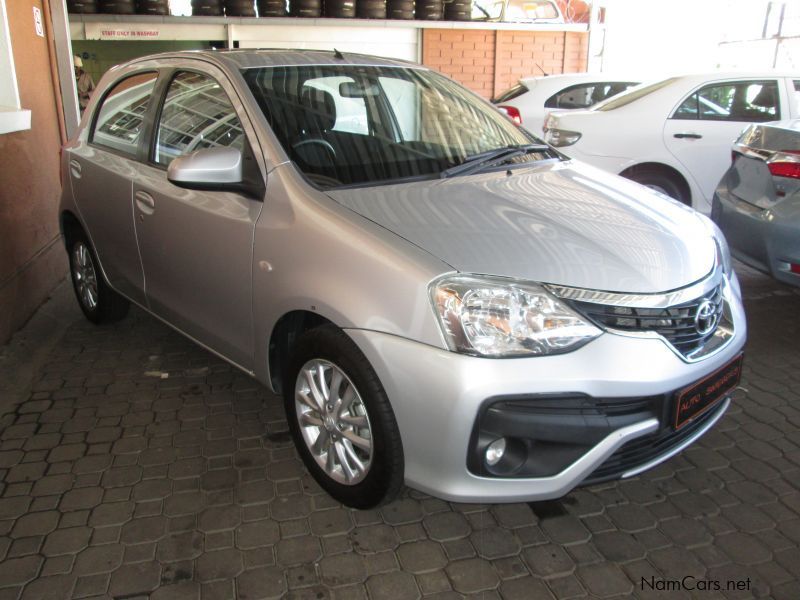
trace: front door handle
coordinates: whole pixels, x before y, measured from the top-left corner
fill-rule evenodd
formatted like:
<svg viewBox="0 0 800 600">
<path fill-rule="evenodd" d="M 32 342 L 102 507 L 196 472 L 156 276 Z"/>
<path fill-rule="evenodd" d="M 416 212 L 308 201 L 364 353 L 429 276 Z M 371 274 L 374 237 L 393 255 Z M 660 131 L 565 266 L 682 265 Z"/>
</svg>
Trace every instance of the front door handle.
<svg viewBox="0 0 800 600">
<path fill-rule="evenodd" d="M 675 133 L 673 137 L 675 138 L 682 139 L 701 139 L 702 135 L 695 133 Z"/>
<path fill-rule="evenodd" d="M 76 178 L 81 178 L 81 164 L 77 160 L 73 159 L 69 161 L 70 169 L 72 176 Z"/>
<path fill-rule="evenodd" d="M 142 191 L 138 191 L 135 195 L 136 204 L 142 214 L 151 215 L 155 212 L 155 202 L 152 196 L 146 192 Z"/>
</svg>

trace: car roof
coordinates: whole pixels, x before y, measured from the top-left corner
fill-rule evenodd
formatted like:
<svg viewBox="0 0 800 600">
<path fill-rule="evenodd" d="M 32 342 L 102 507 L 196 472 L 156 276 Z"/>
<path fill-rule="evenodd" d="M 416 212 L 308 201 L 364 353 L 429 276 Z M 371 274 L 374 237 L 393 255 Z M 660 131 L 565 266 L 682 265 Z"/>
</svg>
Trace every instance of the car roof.
<svg viewBox="0 0 800 600">
<path fill-rule="evenodd" d="M 527 84 L 534 84 L 548 82 L 558 82 L 573 81 L 577 82 L 588 81 L 607 82 L 628 81 L 632 82 L 637 81 L 643 81 L 643 77 L 631 74 L 609 73 L 562 73 L 558 74 L 534 76 L 523 77 L 519 80 Z"/>
<path fill-rule="evenodd" d="M 322 65 L 396 66 L 397 67 L 426 68 L 413 62 L 348 52 L 275 48 L 272 49 L 197 50 L 163 53 L 142 57 L 130 62 L 170 58 L 203 59 L 224 65 L 237 70 L 253 68 L 281 66 Z"/>
<path fill-rule="evenodd" d="M 748 70 L 734 71 L 719 71 L 699 73 L 687 73 L 661 77 L 659 80 L 674 78 L 679 81 L 694 82 L 698 82 L 734 79 L 741 78 L 749 79 L 760 78 L 785 77 L 789 78 L 793 77 L 796 78 L 800 77 L 800 72 L 795 72 L 765 69 L 757 71 Z"/>
</svg>

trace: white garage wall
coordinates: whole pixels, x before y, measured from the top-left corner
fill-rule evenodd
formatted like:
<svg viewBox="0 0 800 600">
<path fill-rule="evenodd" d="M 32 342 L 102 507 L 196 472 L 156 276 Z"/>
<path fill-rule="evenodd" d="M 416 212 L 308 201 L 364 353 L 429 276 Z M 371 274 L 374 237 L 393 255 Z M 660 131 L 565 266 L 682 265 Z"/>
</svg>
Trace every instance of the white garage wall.
<svg viewBox="0 0 800 600">
<path fill-rule="evenodd" d="M 606 8 L 605 41 L 602 56 L 590 56 L 590 70 L 651 73 L 655 76 L 683 72 L 711 71 L 720 68 L 763 69 L 772 67 L 774 51 L 760 49 L 756 52 L 741 51 L 736 47 L 741 40 L 756 40 L 762 36 L 769 0 L 615 0 L 600 0 Z M 799 0 L 788 0 L 784 34 L 796 27 L 793 15 L 800 6 Z M 782 2 L 773 2 L 771 27 Z M 778 67 L 789 68 L 793 65 L 779 62 Z M 784 55 L 791 57 L 791 51 Z"/>
<path fill-rule="evenodd" d="M 240 27 L 232 24 L 231 38 L 239 41 L 239 48 L 286 48 L 331 50 L 335 48 L 343 52 L 362 53 L 413 61 L 419 61 L 419 29 L 410 27 L 356 26 L 319 27 L 310 24 L 287 27 Z"/>
</svg>

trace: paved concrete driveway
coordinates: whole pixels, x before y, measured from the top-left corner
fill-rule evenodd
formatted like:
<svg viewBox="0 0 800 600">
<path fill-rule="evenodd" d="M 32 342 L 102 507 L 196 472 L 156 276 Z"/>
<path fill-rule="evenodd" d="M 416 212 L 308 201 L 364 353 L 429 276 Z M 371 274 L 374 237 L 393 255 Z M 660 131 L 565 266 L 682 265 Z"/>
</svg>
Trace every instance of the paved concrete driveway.
<svg viewBox="0 0 800 600">
<path fill-rule="evenodd" d="M 676 590 L 675 579 L 699 588 L 693 596 L 800 598 L 800 293 L 748 272 L 744 282 L 751 330 L 743 386 L 730 413 L 699 444 L 650 473 L 633 480 L 578 490 L 559 502 L 487 506 L 451 504 L 408 490 L 393 504 L 374 511 L 350 511 L 334 503 L 308 478 L 287 436 L 279 399 L 137 309 L 117 327 L 97 328 L 83 321 L 65 288 L 2 353 L 0 366 L 4 405 L 0 428 L 0 598 L 257 598 L 287 595 L 302 598 L 454 598 L 464 594 L 483 598 L 656 597 L 690 597 Z M 725 586 L 730 579 L 750 591 L 702 591 L 706 580 Z"/>
</svg>

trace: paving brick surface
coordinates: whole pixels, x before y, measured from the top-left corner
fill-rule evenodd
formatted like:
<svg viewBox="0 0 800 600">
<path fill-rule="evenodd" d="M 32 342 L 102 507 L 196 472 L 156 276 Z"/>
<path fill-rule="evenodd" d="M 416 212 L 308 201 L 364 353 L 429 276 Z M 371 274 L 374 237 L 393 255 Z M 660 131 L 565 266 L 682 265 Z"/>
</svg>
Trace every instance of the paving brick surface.
<svg viewBox="0 0 800 600">
<path fill-rule="evenodd" d="M 289 438 L 280 400 L 251 380 L 136 309 L 116 326 L 98 328 L 82 321 L 75 307 L 67 331 L 41 353 L 23 402 L 0 410 L 0 598 L 304 598 L 567 598 L 752 597 L 800 599 L 800 302 L 800 293 L 744 269 L 743 282 L 750 328 L 743 382 L 726 417 L 695 446 L 636 479 L 577 489 L 562 500 L 538 504 L 458 505 L 407 490 L 392 504 L 370 511 L 351 511 L 330 500 L 305 472 Z M 652 587 L 689 575 L 699 581 L 750 580 L 748 591 L 667 592 Z"/>
</svg>

